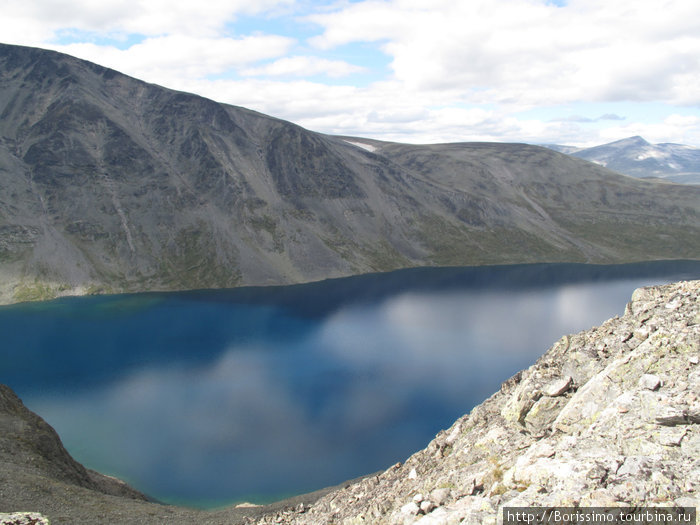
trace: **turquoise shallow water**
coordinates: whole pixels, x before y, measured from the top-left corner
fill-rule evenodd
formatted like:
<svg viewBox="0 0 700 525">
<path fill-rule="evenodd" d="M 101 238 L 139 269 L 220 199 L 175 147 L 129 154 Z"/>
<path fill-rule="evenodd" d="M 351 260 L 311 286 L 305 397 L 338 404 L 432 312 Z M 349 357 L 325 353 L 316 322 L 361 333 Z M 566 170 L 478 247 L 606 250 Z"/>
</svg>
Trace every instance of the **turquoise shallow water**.
<svg viewBox="0 0 700 525">
<path fill-rule="evenodd" d="M 286 287 L 74 298 L 0 308 L 0 380 L 15 389 L 28 406 L 56 428 L 69 451 L 86 466 L 121 477 L 148 494 L 164 501 L 209 506 L 248 499 L 264 501 L 315 489 L 384 468 L 423 447 L 438 432 L 499 388 L 501 382 L 531 363 L 562 335 L 588 328 L 621 313 L 635 287 L 700 276 L 700 262 L 665 262 L 617 266 L 555 264 L 472 268 L 417 269 Z"/>
</svg>

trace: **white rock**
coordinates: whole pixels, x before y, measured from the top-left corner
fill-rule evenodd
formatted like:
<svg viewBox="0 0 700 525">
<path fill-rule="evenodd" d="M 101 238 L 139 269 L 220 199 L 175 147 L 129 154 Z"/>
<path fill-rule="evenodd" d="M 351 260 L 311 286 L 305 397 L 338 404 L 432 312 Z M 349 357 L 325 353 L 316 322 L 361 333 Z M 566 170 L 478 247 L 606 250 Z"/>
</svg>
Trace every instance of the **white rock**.
<svg viewBox="0 0 700 525">
<path fill-rule="evenodd" d="M 456 424 L 450 433 L 445 440 L 446 445 L 450 445 L 459 437 L 461 430 L 461 424 Z"/>
<path fill-rule="evenodd" d="M 429 513 L 436 508 L 436 505 L 434 504 L 429 500 L 423 500 L 420 505 L 420 509 L 423 513 L 427 514 Z"/>
<path fill-rule="evenodd" d="M 680 446 L 682 441 L 686 435 L 686 428 L 682 427 L 678 428 L 665 429 L 658 435 L 658 440 L 661 445 L 670 446 Z"/>
<path fill-rule="evenodd" d="M 14 512 L 12 513 L 0 513 L 0 525 L 48 525 L 50 520 L 38 513 L 32 512 Z"/>
<path fill-rule="evenodd" d="M 447 501 L 450 496 L 450 488 L 439 488 L 434 490 L 430 494 L 430 500 L 434 502 L 437 506 L 441 506 Z"/>
<path fill-rule="evenodd" d="M 402 506 L 400 510 L 401 514 L 410 515 L 416 515 L 420 512 L 420 508 L 416 503 L 412 501 Z"/>
<path fill-rule="evenodd" d="M 411 479 L 417 479 L 417 473 L 415 468 L 413 468 L 409 473 L 408 478 Z"/>
<path fill-rule="evenodd" d="M 421 517 L 416 523 L 423 525 L 458 525 L 463 524 L 462 516 L 454 511 L 448 511 L 443 508 L 439 508 L 428 514 Z"/>
<path fill-rule="evenodd" d="M 639 381 L 639 386 L 644 389 L 655 391 L 661 387 L 662 381 L 658 376 L 650 374 L 644 374 Z"/>
<path fill-rule="evenodd" d="M 541 457 L 553 457 L 556 453 L 556 449 L 549 442 L 545 441 L 541 441 L 535 445 L 531 448 L 531 452 L 532 456 L 536 458 Z"/>
<path fill-rule="evenodd" d="M 673 310 L 677 309 L 681 306 L 682 302 L 681 302 L 680 298 L 675 298 L 675 299 L 671 301 L 664 306 L 666 307 L 664 308 Z"/>
<path fill-rule="evenodd" d="M 573 378 L 570 376 L 566 376 L 549 384 L 544 390 L 545 395 L 552 397 L 556 397 L 561 395 L 567 391 L 571 386 L 573 382 Z"/>
<path fill-rule="evenodd" d="M 617 476 L 632 476 L 639 478 L 647 476 L 650 469 L 649 460 L 647 457 L 633 456 L 628 456 L 617 471 Z"/>
</svg>

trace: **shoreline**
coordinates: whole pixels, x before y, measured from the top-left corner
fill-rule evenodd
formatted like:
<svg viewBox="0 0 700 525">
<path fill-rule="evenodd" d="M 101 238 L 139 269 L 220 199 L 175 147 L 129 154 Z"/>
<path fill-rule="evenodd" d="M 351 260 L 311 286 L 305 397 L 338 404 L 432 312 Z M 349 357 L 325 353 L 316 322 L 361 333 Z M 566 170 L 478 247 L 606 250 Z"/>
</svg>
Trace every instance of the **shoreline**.
<svg viewBox="0 0 700 525">
<path fill-rule="evenodd" d="M 52 524 L 116 522 L 125 525 L 133 523 L 279 524 L 354 523 L 363 520 L 375 523 L 413 523 L 429 516 L 427 523 L 461 521 L 495 524 L 502 506 L 665 506 L 690 507 L 698 505 L 697 451 L 700 444 L 700 400 L 696 394 L 700 379 L 698 304 L 700 281 L 696 280 L 635 289 L 622 317 L 617 316 L 592 329 L 561 338 L 532 365 L 505 381 L 496 393 L 441 432 L 423 449 L 387 470 L 264 506 L 201 511 L 144 501 L 144 496 L 106 476 L 91 474 L 65 451 L 57 434 L 44 420 L 26 408 L 10 388 L 0 385 L 0 512 L 37 511 L 50 518 Z M 648 476 L 648 468 L 662 475 Z"/>
<path fill-rule="evenodd" d="M 699 266 L 693 269 L 700 269 L 700 259 L 671 259 L 654 259 L 625 262 L 611 262 L 607 263 L 571 261 L 504 263 L 456 266 L 452 265 L 437 265 L 415 266 L 377 272 L 366 272 L 341 276 L 333 276 L 320 279 L 299 282 L 260 284 L 243 284 L 234 287 L 214 288 L 161 288 L 113 290 L 107 285 L 79 285 L 72 288 L 65 284 L 35 283 L 36 289 L 45 291 L 43 295 L 38 292 L 27 299 L 17 300 L 15 291 L 11 297 L 0 289 L 0 307 L 44 303 L 59 299 L 87 297 L 101 297 L 129 295 L 191 294 L 214 293 L 227 294 L 261 289 L 273 291 L 278 289 L 310 286 L 367 278 L 382 278 L 396 274 L 415 272 L 425 272 L 446 270 L 467 271 L 486 268 L 497 269 L 535 268 L 549 266 L 570 267 L 576 269 L 612 269 L 632 266 L 654 273 L 654 266 L 676 264 L 680 266 Z M 15 283 L 2 283 L 5 289 L 15 289 L 27 285 L 20 281 Z M 688 271 L 687 268 L 678 271 Z"/>
</svg>

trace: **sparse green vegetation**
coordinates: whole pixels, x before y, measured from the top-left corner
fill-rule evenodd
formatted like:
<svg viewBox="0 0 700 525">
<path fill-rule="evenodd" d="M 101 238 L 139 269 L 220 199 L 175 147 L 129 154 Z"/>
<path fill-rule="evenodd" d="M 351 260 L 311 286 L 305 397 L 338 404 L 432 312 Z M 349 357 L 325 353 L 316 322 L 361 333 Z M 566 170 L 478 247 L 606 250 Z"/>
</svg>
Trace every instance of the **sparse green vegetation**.
<svg viewBox="0 0 700 525">
<path fill-rule="evenodd" d="M 113 288 L 109 286 L 99 285 L 91 285 L 87 287 L 86 292 L 87 295 L 93 295 L 112 294 L 117 292 Z"/>
<path fill-rule="evenodd" d="M 49 285 L 37 281 L 32 284 L 22 284 L 15 288 L 13 299 L 17 302 L 24 302 L 50 300 L 57 296 L 57 290 Z"/>
<path fill-rule="evenodd" d="M 369 262 L 371 270 L 376 271 L 389 271 L 410 266 L 410 260 L 399 252 L 387 241 L 383 239 L 370 245 L 362 245 L 360 249 L 361 253 L 366 257 Z"/>
</svg>

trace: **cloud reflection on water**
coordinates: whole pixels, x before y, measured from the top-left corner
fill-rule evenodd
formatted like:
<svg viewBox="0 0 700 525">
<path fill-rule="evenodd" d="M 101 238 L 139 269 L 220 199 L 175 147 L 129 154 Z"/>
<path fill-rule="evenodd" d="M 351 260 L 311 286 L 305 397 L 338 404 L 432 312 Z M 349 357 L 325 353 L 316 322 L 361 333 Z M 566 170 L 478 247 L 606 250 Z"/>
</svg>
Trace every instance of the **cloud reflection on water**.
<svg viewBox="0 0 700 525">
<path fill-rule="evenodd" d="M 285 336 L 261 331 L 199 363 L 169 359 L 137 369 L 129 369 L 109 383 L 95 388 L 88 394 L 39 395 L 26 401 L 54 426 L 77 459 L 99 470 L 118 475 L 155 497 L 170 500 L 221 500 L 310 490 L 385 467 L 424 446 L 436 432 L 496 390 L 503 380 L 531 363 L 562 335 L 592 326 L 621 312 L 633 288 L 648 281 L 623 281 L 507 291 L 462 290 L 440 293 L 402 293 L 374 303 L 340 308 L 311 328 Z M 294 316 L 288 311 L 279 310 L 273 315 Z"/>
</svg>

